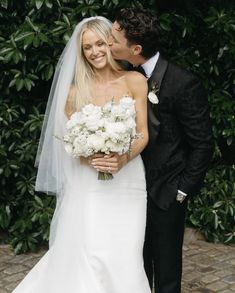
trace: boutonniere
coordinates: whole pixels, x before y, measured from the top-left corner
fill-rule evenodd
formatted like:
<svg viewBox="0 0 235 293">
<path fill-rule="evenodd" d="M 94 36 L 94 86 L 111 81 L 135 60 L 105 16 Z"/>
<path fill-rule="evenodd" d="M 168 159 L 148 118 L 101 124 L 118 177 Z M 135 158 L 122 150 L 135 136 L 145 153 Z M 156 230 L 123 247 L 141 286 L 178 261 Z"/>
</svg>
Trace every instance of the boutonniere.
<svg viewBox="0 0 235 293">
<path fill-rule="evenodd" d="M 154 104 L 158 104 L 159 102 L 159 100 L 157 96 L 158 90 L 157 84 L 155 83 L 153 83 L 150 88 L 150 90 L 148 94 L 148 98 L 151 103 Z"/>
</svg>

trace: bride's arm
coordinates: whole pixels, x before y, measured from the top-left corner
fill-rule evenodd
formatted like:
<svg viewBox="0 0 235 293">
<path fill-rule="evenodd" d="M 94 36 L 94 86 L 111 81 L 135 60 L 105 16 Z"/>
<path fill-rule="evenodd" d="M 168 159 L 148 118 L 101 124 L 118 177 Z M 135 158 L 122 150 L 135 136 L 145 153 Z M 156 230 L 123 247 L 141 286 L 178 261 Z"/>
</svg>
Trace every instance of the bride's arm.
<svg viewBox="0 0 235 293">
<path fill-rule="evenodd" d="M 71 86 L 66 102 L 64 112 L 65 110 L 65 113 L 68 119 L 70 119 L 71 115 L 75 112 L 75 100 L 76 90 L 75 86 Z"/>
<path fill-rule="evenodd" d="M 136 132 L 142 135 L 142 138 L 136 139 L 132 144 L 130 152 L 122 155 L 119 155 L 116 153 L 102 157 L 92 159 L 91 162 L 94 168 L 100 171 L 105 172 L 112 171 L 110 172 L 114 173 L 118 172 L 126 163 L 141 153 L 145 147 L 148 142 L 147 116 L 147 90 L 148 92 L 147 82 L 145 77 L 139 73 L 134 71 L 126 73 L 126 79 L 128 87 L 132 96 L 135 100 L 136 116 Z"/>
</svg>

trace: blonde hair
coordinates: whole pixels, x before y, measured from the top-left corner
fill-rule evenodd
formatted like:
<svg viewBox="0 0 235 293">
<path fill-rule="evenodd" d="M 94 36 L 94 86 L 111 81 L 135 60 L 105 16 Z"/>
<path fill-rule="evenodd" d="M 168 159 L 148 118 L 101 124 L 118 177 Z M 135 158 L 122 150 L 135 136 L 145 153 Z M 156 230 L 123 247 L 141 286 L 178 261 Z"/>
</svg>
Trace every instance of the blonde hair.
<svg viewBox="0 0 235 293">
<path fill-rule="evenodd" d="M 95 80 L 95 73 L 92 67 L 88 62 L 83 54 L 82 39 L 84 32 L 89 29 L 95 33 L 105 42 L 108 48 L 108 38 L 111 32 L 111 23 L 104 18 L 104 20 L 94 18 L 84 23 L 81 29 L 77 39 L 77 58 L 75 71 L 74 82 L 74 88 L 76 88 L 72 90 L 73 95 L 72 100 L 73 98 L 73 104 L 75 108 L 75 111 L 79 109 L 84 105 L 91 102 L 91 91 L 92 85 Z M 120 65 L 114 60 L 109 49 L 107 51 L 108 61 L 111 67 L 115 72 L 121 69 Z"/>
</svg>

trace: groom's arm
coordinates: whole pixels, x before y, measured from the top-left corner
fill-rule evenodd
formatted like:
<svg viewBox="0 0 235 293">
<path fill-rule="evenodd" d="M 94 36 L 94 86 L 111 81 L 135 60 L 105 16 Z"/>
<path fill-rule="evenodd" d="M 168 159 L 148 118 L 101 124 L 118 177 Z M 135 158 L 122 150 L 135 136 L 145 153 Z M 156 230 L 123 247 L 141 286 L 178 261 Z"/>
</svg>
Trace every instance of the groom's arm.
<svg viewBox="0 0 235 293">
<path fill-rule="evenodd" d="M 206 92 L 197 78 L 191 76 L 191 77 L 182 89 L 177 98 L 176 105 L 176 111 L 177 119 L 179 120 L 183 130 L 185 141 L 189 150 L 185 168 L 180 177 L 178 189 L 189 195 L 193 194 L 199 190 L 202 184 L 212 156 L 214 148 L 211 123 L 209 115 L 209 109 Z"/>
</svg>

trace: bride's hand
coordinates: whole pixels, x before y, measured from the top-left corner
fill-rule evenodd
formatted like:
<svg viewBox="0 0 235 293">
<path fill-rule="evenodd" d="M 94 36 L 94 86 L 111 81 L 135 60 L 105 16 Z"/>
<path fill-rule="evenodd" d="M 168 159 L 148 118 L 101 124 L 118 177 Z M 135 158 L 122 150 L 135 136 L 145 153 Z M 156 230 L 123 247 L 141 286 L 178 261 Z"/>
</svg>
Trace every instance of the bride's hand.
<svg viewBox="0 0 235 293">
<path fill-rule="evenodd" d="M 104 154 L 97 153 L 97 154 L 87 157 L 85 157 L 81 156 L 80 159 L 80 163 L 84 165 L 92 166 L 91 164 L 92 160 L 96 158 L 100 158 L 104 157 Z"/>
<path fill-rule="evenodd" d="M 98 156 L 97 155 L 91 159 L 91 165 L 98 171 L 115 174 L 116 173 L 127 163 L 127 154 L 120 155 L 117 153 L 112 153 L 108 155 Z"/>
</svg>

